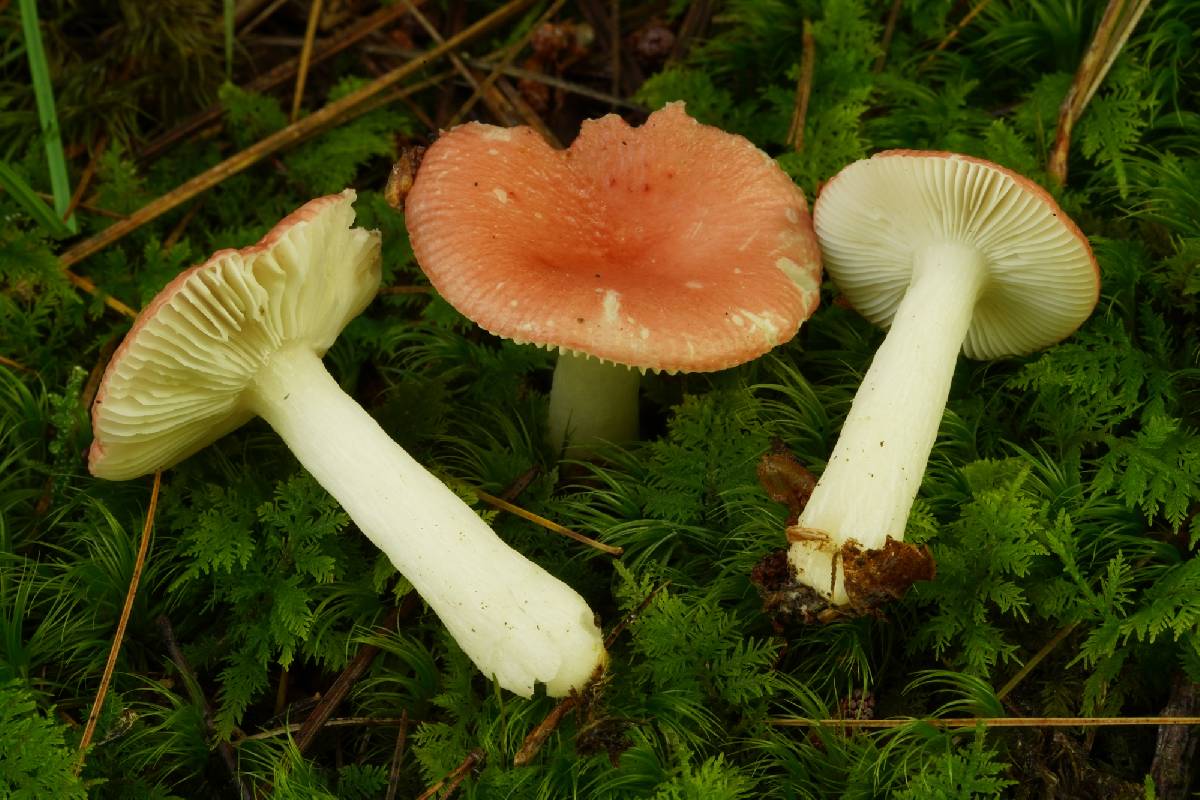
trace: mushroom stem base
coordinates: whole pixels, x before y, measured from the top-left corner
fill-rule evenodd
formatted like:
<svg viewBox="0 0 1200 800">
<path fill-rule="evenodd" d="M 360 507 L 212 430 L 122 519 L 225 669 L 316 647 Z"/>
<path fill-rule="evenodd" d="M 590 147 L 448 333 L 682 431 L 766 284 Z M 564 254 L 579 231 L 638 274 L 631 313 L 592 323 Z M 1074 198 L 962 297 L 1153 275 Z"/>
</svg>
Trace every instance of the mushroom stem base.
<svg viewBox="0 0 1200 800">
<path fill-rule="evenodd" d="M 970 327 L 976 302 L 986 279 L 986 265 L 977 249 L 948 240 L 928 245 L 915 254 L 911 282 L 892 319 L 888 335 L 876 353 L 853 402 L 828 463 L 789 538 L 793 541 L 788 557 L 800 581 L 843 605 L 849 603 L 839 553 L 851 541 L 861 551 L 881 551 L 888 539 L 903 540 L 906 523 L 943 416 L 958 355 Z"/>
</svg>

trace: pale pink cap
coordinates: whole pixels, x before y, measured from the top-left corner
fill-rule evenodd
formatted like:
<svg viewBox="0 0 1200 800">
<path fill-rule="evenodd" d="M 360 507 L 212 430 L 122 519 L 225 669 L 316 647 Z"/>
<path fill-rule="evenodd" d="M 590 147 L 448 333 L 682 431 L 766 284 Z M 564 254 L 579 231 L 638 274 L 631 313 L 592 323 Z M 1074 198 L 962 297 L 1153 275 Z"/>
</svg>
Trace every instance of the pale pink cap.
<svg viewBox="0 0 1200 800">
<path fill-rule="evenodd" d="M 819 303 L 820 257 L 803 194 L 768 155 L 743 138 L 697 122 L 676 102 L 651 115 L 644 125 L 633 129 L 615 114 L 587 122 L 569 149 L 556 152 L 533 130 L 468 123 L 446 133 L 428 149 L 406 201 L 406 220 L 415 256 L 438 291 L 458 310 L 495 335 L 644 369 L 671 371 L 715 371 L 747 361 L 792 338 Z"/>
</svg>

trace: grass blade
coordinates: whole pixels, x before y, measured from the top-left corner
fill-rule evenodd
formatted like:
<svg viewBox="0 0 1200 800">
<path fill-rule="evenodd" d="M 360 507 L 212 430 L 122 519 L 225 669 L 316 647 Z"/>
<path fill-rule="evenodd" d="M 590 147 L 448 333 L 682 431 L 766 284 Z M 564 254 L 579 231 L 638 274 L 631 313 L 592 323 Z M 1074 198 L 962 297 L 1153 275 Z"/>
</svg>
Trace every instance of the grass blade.
<svg viewBox="0 0 1200 800">
<path fill-rule="evenodd" d="M 66 217 L 65 224 L 70 233 L 78 232 L 77 224 L 73 214 L 67 217 L 71 196 L 67 167 L 62 145 L 49 69 L 42 44 L 39 27 L 36 0 L 19 0 L 22 27 L 50 175 L 51 189 L 54 199 L 55 207 L 60 219 Z"/>
<path fill-rule="evenodd" d="M 0 161 L 0 187 L 6 192 L 19 204 L 21 208 L 53 237 L 62 238 L 69 235 L 73 232 L 57 213 L 43 201 L 20 175 L 5 162 Z"/>
</svg>

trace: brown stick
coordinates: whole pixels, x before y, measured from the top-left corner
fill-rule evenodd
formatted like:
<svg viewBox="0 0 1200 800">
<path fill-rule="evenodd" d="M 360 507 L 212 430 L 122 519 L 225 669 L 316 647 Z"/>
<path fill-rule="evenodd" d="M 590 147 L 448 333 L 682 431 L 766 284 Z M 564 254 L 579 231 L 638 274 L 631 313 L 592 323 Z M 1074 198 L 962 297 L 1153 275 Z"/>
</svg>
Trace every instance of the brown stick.
<svg viewBox="0 0 1200 800">
<path fill-rule="evenodd" d="M 199 691 L 196 677 L 180 648 L 168 617 L 161 615 L 156 621 L 162 635 L 170 657 L 183 678 L 184 685 L 193 704 L 201 708 L 207 734 L 213 737 L 215 730 L 211 704 L 203 693 Z M 241 781 L 238 771 L 236 758 L 229 742 L 217 740 L 217 750 L 230 775 L 232 781 L 238 789 L 239 795 L 243 800 L 251 800 L 251 795 L 248 789 Z"/>
<path fill-rule="evenodd" d="M 882 71 L 886 63 L 888 53 L 903 2 L 903 0 L 894 0 L 889 12 L 880 44 L 880 52 L 872 68 L 872 72 L 878 74 Z"/>
<path fill-rule="evenodd" d="M 97 163 L 107 146 L 107 136 L 101 135 L 92 156 L 88 161 L 65 211 L 62 217 L 64 221 L 70 218 L 81 202 L 94 175 Z"/>
<path fill-rule="evenodd" d="M 991 0 L 980 0 L 964 17 L 939 43 L 934 50 L 918 67 L 919 72 L 929 67 L 937 55 L 948 47 L 973 20 L 990 4 Z"/>
<path fill-rule="evenodd" d="M 1150 774 L 1157 788 L 1157 797 L 1163 800 L 1185 800 L 1191 794 L 1188 790 L 1196 764 L 1197 732 L 1176 726 L 1159 728 Z M 1173 676 L 1169 700 L 1162 712 L 1168 716 L 1200 713 L 1200 684 L 1190 680 L 1186 674 L 1179 672 Z"/>
<path fill-rule="evenodd" d="M 353 727 L 386 727 L 407 724 L 407 713 L 402 717 L 397 718 L 383 717 L 350 717 L 329 719 L 322 726 L 326 728 Z M 292 723 L 250 735 L 243 736 L 230 743 L 234 747 L 240 747 L 244 742 L 262 740 L 296 732 L 300 730 L 303 723 Z"/>
<path fill-rule="evenodd" d="M 1052 181 L 1061 187 L 1067 178 L 1069 149 L 1073 127 L 1103 80 L 1149 4 L 1149 0 L 1132 0 L 1132 7 L 1126 7 L 1126 0 L 1110 0 L 1082 59 L 1068 91 L 1060 107 L 1055 140 L 1047 165 L 1047 171 Z"/>
<path fill-rule="evenodd" d="M 400 773 L 400 768 L 405 749 L 408 725 L 408 719 L 407 710 L 402 710 L 401 722 L 389 772 L 388 788 L 384 800 L 395 800 Z"/>
<path fill-rule="evenodd" d="M 492 88 L 483 89 L 458 54 L 451 52 L 448 57 L 455 69 L 473 90 L 481 93 L 482 98 L 491 113 L 502 125 L 509 126 L 517 124 L 516 116 L 512 107 L 499 92 Z M 434 42 L 441 45 L 445 40 L 435 26 L 408 0 L 401 0 L 409 9 L 410 14 L 414 17 Z"/>
<path fill-rule="evenodd" d="M 129 306 L 111 295 L 104 293 L 89 279 L 75 273 L 68 269 L 63 269 L 64 275 L 73 286 L 93 296 L 102 296 L 104 304 L 110 308 L 132 319 L 137 317 L 137 312 Z"/>
<path fill-rule="evenodd" d="M 532 0 L 511 0 L 498 9 L 440 45 L 357 90 L 271 135 L 200 174 L 136 211 L 125 220 L 117 223 L 65 252 L 60 258 L 63 266 L 68 267 L 90 256 L 179 205 L 274 154 L 336 124 L 358 116 L 366 102 L 413 74 L 434 60 L 487 32 L 525 7 Z"/>
<path fill-rule="evenodd" d="M 359 650 L 355 657 L 343 670 L 328 691 L 321 698 L 300 726 L 296 739 L 296 747 L 301 754 L 306 752 L 334 712 L 380 650 L 379 645 L 365 644 Z M 375 629 L 375 634 L 382 636 L 390 634 L 401 619 L 405 618 L 415 611 L 418 603 L 416 592 L 410 592 L 399 605 L 390 611 L 382 626 Z"/>
<path fill-rule="evenodd" d="M 238 32 L 240 36 L 246 36 L 272 16 L 288 0 L 272 0 L 263 11 L 238 28 Z"/>
<path fill-rule="evenodd" d="M 312 59 L 313 64 L 319 63 L 357 43 L 376 30 L 392 22 L 407 13 L 403 5 L 386 5 L 346 29 L 336 36 L 315 44 Z M 141 161 L 150 160 L 160 155 L 173 145 L 221 119 L 225 108 L 219 103 L 213 105 L 177 126 L 165 132 L 139 151 L 138 156 Z M 299 65 L 298 56 L 280 64 L 248 83 L 246 87 L 249 91 L 264 92 L 281 85 L 295 75 Z M 415 0 L 419 5 L 423 0 Z"/>
<path fill-rule="evenodd" d="M 554 732 L 568 712 L 580 705 L 584 696 L 579 692 L 572 691 L 568 696 L 563 698 L 535 728 L 526 736 L 514 758 L 513 764 L 517 767 L 524 766 L 532 762 L 550 734 Z M 643 613 L 657 595 L 670 584 L 669 580 L 656 587 L 639 603 L 638 607 L 623 617 L 604 639 L 605 650 L 610 648 L 622 632 Z M 605 665 L 598 666 L 587 682 L 589 686 L 599 681 L 605 670 Z"/>
<path fill-rule="evenodd" d="M 82 210 L 112 219 L 124 219 L 125 215 L 102 208 L 85 201 L 81 201 L 76 205 L 75 210 Z M 35 192 L 35 194 L 44 200 L 53 201 L 53 195 L 43 192 Z"/>
<path fill-rule="evenodd" d="M 17 361 L 4 356 L 0 355 L 0 364 L 7 366 L 18 371 L 27 372 L 35 372 L 32 368 L 26 366 Z"/>
<path fill-rule="evenodd" d="M 310 6 L 303 46 L 301 50 L 294 91 L 290 117 L 290 121 L 294 123 L 298 119 L 311 60 L 316 33 L 322 10 L 322 0 L 310 0 Z"/>
<path fill-rule="evenodd" d="M 178 241 L 182 236 L 187 227 L 198 212 L 201 206 L 202 199 L 194 203 L 184 212 L 179 221 L 172 229 L 162 244 L 162 249 L 165 251 L 170 250 Z"/>
<path fill-rule="evenodd" d="M 485 755 L 481 749 L 474 749 L 464 758 L 463 762 L 446 777 L 424 791 L 416 800 L 429 800 L 437 795 L 441 788 L 446 784 L 447 793 L 441 796 L 443 800 L 451 795 L 463 781 L 472 768 L 484 759 Z"/>
<path fill-rule="evenodd" d="M 538 753 L 551 733 L 558 728 L 564 716 L 579 704 L 582 695 L 573 692 L 566 697 L 559 701 L 550 712 L 524 739 L 513 760 L 513 766 L 522 767 L 531 763 Z M 603 666 L 597 667 L 596 674 L 590 679 L 589 683 L 597 679 L 603 670 Z"/>
<path fill-rule="evenodd" d="M 506 66 L 485 58 L 473 58 L 459 55 L 466 64 L 482 69 L 490 70 L 498 68 L 503 75 L 544 84 L 577 95 L 609 104 L 615 107 L 636 111 L 647 111 L 643 106 L 606 93 L 597 91 L 587 86 L 565 80 L 556 76 L 512 66 Z M 404 48 L 382 45 L 368 45 L 363 48 L 366 52 L 410 57 L 413 51 Z"/>
<path fill-rule="evenodd" d="M 91 743 L 123 639 L 141 575 L 155 516 L 161 482 L 161 470 L 154 474 L 152 489 L 144 525 L 123 608 L 95 698 L 78 749 L 74 773 L 79 774 L 83 767 L 87 749 Z"/>
<path fill-rule="evenodd" d="M 1011 677 L 996 694 L 997 700 L 1002 700 L 1026 677 L 1035 669 L 1038 664 L 1043 660 L 1078 626 L 1079 622 L 1074 622 L 1061 629 Z"/>
<path fill-rule="evenodd" d="M 491 71 L 480 84 L 481 90 L 489 88 L 495 83 L 504 68 L 510 66 L 515 58 L 531 39 L 534 32 L 545 22 L 552 18 L 565 4 L 565 0 L 557 0 L 531 25 L 528 31 L 508 48 L 507 52 L 502 55 Z M 461 121 L 474 105 L 481 97 L 481 91 L 477 89 L 456 113 L 447 124 L 447 128 L 451 127 Z"/>
<path fill-rule="evenodd" d="M 475 488 L 469 489 L 481 500 L 495 507 L 513 514 L 536 524 L 553 532 L 567 537 L 610 555 L 618 556 L 623 553 L 623 548 L 602 543 L 595 540 L 502 499 Z"/>
<path fill-rule="evenodd" d="M 1170 717 L 1145 716 L 1139 717 L 1041 717 L 1022 718 L 1018 717 L 863 719 L 840 719 L 768 718 L 769 724 L 786 727 L 834 726 L 841 727 L 890 729 L 916 722 L 922 722 L 938 728 L 965 728 L 983 725 L 990 727 L 1089 727 L 1182 725 L 1187 726 L 1200 725 L 1200 716 Z"/>
<path fill-rule="evenodd" d="M 788 135 L 788 140 L 796 152 L 800 152 L 803 148 L 804 130 L 812 86 L 815 58 L 815 43 L 812 22 L 806 18 L 803 23 L 801 69 L 798 77 L 793 115 Z"/>
</svg>

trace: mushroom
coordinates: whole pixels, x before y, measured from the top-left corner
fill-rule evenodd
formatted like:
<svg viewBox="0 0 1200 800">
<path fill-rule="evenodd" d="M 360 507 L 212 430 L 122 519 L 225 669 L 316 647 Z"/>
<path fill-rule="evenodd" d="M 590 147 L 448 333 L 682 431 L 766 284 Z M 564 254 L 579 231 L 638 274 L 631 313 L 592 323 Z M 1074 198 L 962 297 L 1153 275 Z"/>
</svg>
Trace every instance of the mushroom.
<svg viewBox="0 0 1200 800">
<path fill-rule="evenodd" d="M 94 438 L 88 467 L 95 476 L 119 481 L 169 467 L 258 415 L 267 420 L 305 467 L 414 586 L 474 663 L 505 688 L 528 698 L 539 680 L 556 696 L 582 687 L 607 657 L 589 605 L 578 594 L 506 545 L 462 500 L 412 458 L 333 380 L 321 359 L 347 322 L 360 313 L 377 293 L 380 277 L 379 233 L 353 227 L 353 190 L 311 201 L 279 223 L 260 243 L 241 250 L 223 250 L 177 277 L 142 312 L 108 366 L 93 407 Z"/>
<path fill-rule="evenodd" d="M 1090 315 L 1099 294 L 1098 270 L 1086 238 L 1044 190 L 1031 181 L 995 164 L 951 153 L 896 150 L 850 164 L 824 186 L 814 208 L 815 226 L 828 272 L 852 306 L 872 322 L 890 329 L 859 388 L 830 459 L 796 525 L 788 529 L 789 559 L 799 581 L 836 607 L 865 604 L 900 595 L 921 571 L 932 577 L 932 561 L 923 569 L 912 545 L 899 545 L 944 411 L 959 350 L 972 359 L 993 359 L 1032 352 L 1066 338 Z"/>
<path fill-rule="evenodd" d="M 569 149 L 554 151 L 534 130 L 467 123 L 444 134 L 427 150 L 406 203 L 406 223 L 417 260 L 444 299 L 487 331 L 510 340 L 559 350 L 550 397 L 550 441 L 557 451 L 568 438 L 575 446 L 636 439 L 639 371 L 707 371 L 727 368 L 751 359 L 792 338 L 819 302 L 820 258 L 803 194 L 768 155 L 743 138 L 697 122 L 676 102 L 650 115 L 644 126 L 633 129 L 615 114 L 587 121 Z"/>
</svg>

